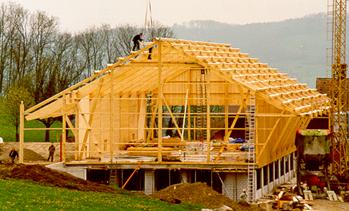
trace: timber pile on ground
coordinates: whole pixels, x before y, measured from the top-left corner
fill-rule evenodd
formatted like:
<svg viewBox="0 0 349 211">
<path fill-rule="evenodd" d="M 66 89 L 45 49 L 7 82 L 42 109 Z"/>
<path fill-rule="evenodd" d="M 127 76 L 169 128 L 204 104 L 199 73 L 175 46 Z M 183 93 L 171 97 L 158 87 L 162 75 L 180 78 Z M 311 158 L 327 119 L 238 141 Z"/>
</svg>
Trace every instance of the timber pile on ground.
<svg viewBox="0 0 349 211">
<path fill-rule="evenodd" d="M 0 164 L 0 179 L 9 179 L 7 178 L 30 180 L 36 182 L 43 185 L 53 186 L 84 191 L 107 192 L 115 192 L 115 189 L 106 185 L 96 183 L 80 179 L 63 172 L 61 172 L 47 168 L 43 166 L 37 165 L 29 165 L 17 164 L 13 165 L 9 164 Z"/>
<path fill-rule="evenodd" d="M 155 193 L 150 196 L 167 202 L 174 203 L 181 203 L 200 204 L 204 206 L 205 208 L 209 208 L 213 209 L 215 208 L 219 208 L 225 205 L 229 207 L 233 210 L 248 210 L 255 211 L 264 210 L 256 206 L 245 204 L 240 204 L 231 200 L 227 197 L 222 195 L 215 191 L 204 183 L 181 183 L 183 184 L 178 184 L 170 186 Z"/>
</svg>

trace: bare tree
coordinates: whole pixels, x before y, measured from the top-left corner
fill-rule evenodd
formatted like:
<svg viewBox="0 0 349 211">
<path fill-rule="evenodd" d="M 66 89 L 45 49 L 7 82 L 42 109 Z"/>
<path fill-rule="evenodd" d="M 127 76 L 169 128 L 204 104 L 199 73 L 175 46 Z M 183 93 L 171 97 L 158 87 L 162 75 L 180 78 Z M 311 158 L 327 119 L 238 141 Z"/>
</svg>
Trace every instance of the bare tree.
<svg viewBox="0 0 349 211">
<path fill-rule="evenodd" d="M 31 68 L 30 49 L 31 45 L 29 35 L 28 21 L 29 21 L 29 12 L 18 5 L 14 4 L 10 4 L 9 9 L 9 24 L 11 33 L 9 37 L 10 41 L 10 47 L 9 68 L 7 74 L 8 78 L 7 79 L 7 86 L 10 86 L 16 82 L 22 80 L 25 76 L 27 72 Z"/>
<path fill-rule="evenodd" d="M 116 29 L 116 41 L 114 44 L 113 48 L 117 51 L 118 55 L 123 56 L 125 56 L 129 54 L 131 50 L 132 46 L 131 42 L 134 35 L 135 35 L 141 31 L 143 31 L 142 30 L 134 26 L 128 25 L 121 25 L 123 26 L 118 26 Z"/>
<path fill-rule="evenodd" d="M 167 38 L 171 38 L 175 37 L 175 35 L 171 28 L 163 25 L 159 22 L 155 21 L 153 24 L 153 27 L 147 30 L 144 31 L 148 32 L 146 34 L 146 38 L 147 36 L 150 42 L 153 38 L 160 37 Z"/>
</svg>

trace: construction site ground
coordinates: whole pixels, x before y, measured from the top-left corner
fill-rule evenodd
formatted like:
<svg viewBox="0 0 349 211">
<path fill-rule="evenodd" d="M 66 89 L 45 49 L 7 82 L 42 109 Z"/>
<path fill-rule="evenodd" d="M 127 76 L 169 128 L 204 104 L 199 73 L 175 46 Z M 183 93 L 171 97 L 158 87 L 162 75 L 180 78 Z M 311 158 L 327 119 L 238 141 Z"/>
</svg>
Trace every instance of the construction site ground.
<svg viewBox="0 0 349 211">
<path fill-rule="evenodd" d="M 8 153 L 10 152 L 10 147 L 0 147 L 0 160 L 2 164 L 0 164 L 0 179 L 19 179 L 33 181 L 42 185 L 43 185 L 86 191 L 117 193 L 124 190 L 119 189 L 115 189 L 110 186 L 96 183 L 80 179 L 63 172 L 61 172 L 47 168 L 44 165 L 48 164 L 45 157 L 29 149 L 25 149 L 26 156 L 24 161 L 27 163 L 33 163 L 34 165 L 17 164 L 13 165 L 9 163 Z M 248 206 L 235 202 L 213 190 L 210 187 L 203 183 L 196 183 L 192 184 L 179 184 L 170 186 L 151 195 L 152 198 L 154 198 L 171 203 L 185 203 L 200 204 L 207 208 L 217 208 L 225 205 L 230 207 L 234 210 L 262 210 L 262 208 L 255 206 Z M 327 211 L 340 211 L 349 210 L 349 202 L 335 202 L 324 199 L 317 199 L 309 203 L 314 210 Z"/>
<path fill-rule="evenodd" d="M 73 189 L 81 191 L 91 191 L 95 192 L 120 193 L 125 191 L 123 190 L 114 188 L 110 186 L 96 183 L 80 179 L 65 173 L 50 169 L 42 165 L 8 164 L 0 164 L 0 179 L 17 179 L 26 180 L 38 183 L 42 185 Z M 242 205 L 233 201 L 211 189 L 210 187 L 203 183 L 195 183 L 193 184 L 183 184 L 171 186 L 156 193 L 151 196 L 150 197 L 164 201 L 171 203 L 180 203 L 199 204 L 206 208 L 219 208 L 225 205 L 230 207 L 234 210 L 264 210 L 256 206 Z M 149 196 L 144 195 L 144 197 L 149 197 Z"/>
</svg>

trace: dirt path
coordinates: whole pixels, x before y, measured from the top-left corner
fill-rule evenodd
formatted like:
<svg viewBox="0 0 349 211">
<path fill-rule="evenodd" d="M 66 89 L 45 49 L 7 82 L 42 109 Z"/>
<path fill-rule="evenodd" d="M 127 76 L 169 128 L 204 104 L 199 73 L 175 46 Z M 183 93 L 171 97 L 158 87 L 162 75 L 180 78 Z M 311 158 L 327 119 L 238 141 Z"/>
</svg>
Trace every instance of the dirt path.
<svg viewBox="0 0 349 211">
<path fill-rule="evenodd" d="M 323 199 L 316 199 L 318 200 L 314 200 L 312 204 L 313 204 L 312 208 L 315 210 L 322 211 L 348 211 L 349 209 L 349 202 L 335 202 Z"/>
</svg>

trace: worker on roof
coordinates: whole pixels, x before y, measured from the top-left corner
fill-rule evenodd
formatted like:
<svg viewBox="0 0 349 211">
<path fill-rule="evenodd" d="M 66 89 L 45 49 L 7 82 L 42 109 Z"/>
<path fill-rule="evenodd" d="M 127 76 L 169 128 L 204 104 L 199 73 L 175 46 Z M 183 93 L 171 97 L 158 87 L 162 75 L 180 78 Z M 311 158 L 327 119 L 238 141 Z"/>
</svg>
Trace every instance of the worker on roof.
<svg viewBox="0 0 349 211">
<path fill-rule="evenodd" d="M 140 34 L 135 35 L 132 40 L 133 42 L 133 46 L 132 51 L 135 51 L 140 49 L 140 42 L 144 41 L 143 40 L 143 33 L 138 33 Z"/>
</svg>

